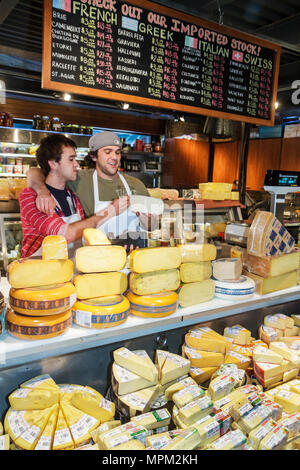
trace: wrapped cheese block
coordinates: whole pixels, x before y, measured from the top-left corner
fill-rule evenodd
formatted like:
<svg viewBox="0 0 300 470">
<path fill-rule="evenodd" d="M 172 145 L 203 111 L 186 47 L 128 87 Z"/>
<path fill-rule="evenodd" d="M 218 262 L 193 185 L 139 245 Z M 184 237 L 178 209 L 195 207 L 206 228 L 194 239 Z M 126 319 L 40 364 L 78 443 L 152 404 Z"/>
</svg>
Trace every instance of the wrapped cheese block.
<svg viewBox="0 0 300 470">
<path fill-rule="evenodd" d="M 299 264 L 300 250 L 295 252 L 273 256 L 255 256 L 247 253 L 246 260 L 246 266 L 248 271 L 252 273 L 256 274 L 265 278 L 277 276 L 288 272 L 293 271 L 298 269 Z"/>
<path fill-rule="evenodd" d="M 283 225 L 280 222 L 272 213 L 264 211 L 258 211 L 256 214 L 250 227 L 247 242 L 247 250 L 249 254 L 257 256 L 272 256 L 285 253 L 289 253 L 293 250 L 295 242 L 293 238 Z"/>
<path fill-rule="evenodd" d="M 262 277 L 244 270 L 244 274 L 249 278 L 254 279 L 256 286 L 256 294 L 262 295 L 289 288 L 295 286 L 297 283 L 297 271 L 293 271 L 276 276 L 264 278 Z"/>
</svg>

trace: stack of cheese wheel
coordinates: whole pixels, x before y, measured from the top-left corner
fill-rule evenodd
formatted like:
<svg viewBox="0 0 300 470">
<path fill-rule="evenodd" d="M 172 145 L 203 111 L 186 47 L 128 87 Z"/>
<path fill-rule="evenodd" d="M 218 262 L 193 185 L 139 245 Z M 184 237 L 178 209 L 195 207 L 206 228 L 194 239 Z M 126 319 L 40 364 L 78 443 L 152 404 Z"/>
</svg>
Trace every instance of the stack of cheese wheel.
<svg viewBox="0 0 300 470">
<path fill-rule="evenodd" d="M 6 414 L 4 424 L 5 431 L 16 449 L 27 450 L 63 450 L 74 449 L 90 442 L 91 438 L 91 432 L 102 423 L 112 420 L 115 414 L 115 404 L 105 399 L 100 393 L 92 388 L 87 386 L 68 384 L 58 385 L 47 373 L 41 376 L 35 377 L 20 385 L 20 387 L 9 395 L 8 399 L 10 407 Z"/>
<path fill-rule="evenodd" d="M 10 308 L 6 315 L 6 323 L 9 333 L 16 337 L 27 340 L 38 340 L 52 338 L 65 332 L 72 325 L 72 315 L 71 308 L 76 300 L 75 288 L 71 282 L 74 269 L 72 261 L 68 257 L 67 244 L 65 238 L 60 236 L 50 236 L 43 239 L 42 250 L 42 259 L 23 259 L 14 261 L 8 267 L 8 281 L 11 287 L 9 294 Z"/>
<path fill-rule="evenodd" d="M 194 244 L 187 244 L 179 245 L 178 248 L 181 254 L 180 277 L 181 281 L 181 285 L 179 293 L 179 303 L 181 307 L 186 307 L 209 301 L 214 297 L 215 289 L 214 281 L 210 279 L 212 274 L 212 262 L 216 257 L 216 247 L 211 244 Z"/>
<path fill-rule="evenodd" d="M 258 211 L 254 218 L 249 230 L 247 242 L 247 253 L 245 261 L 245 275 L 252 278 L 256 284 L 256 293 L 260 295 L 266 294 L 291 287 L 296 285 L 298 280 L 298 275 L 300 255 L 300 251 L 294 251 L 294 239 L 276 217 L 272 213 L 263 211 Z"/>
<path fill-rule="evenodd" d="M 75 260 L 76 268 L 79 273 L 73 279 L 76 291 L 77 301 L 72 309 L 74 323 L 82 327 L 89 328 L 109 328 L 117 326 L 123 323 L 127 320 L 129 312 L 129 301 L 122 295 L 127 289 L 127 277 L 125 273 L 120 271 L 125 267 L 127 258 L 126 251 L 123 246 L 112 245 L 103 232 L 97 229 L 85 229 L 83 233 L 83 242 L 84 246 L 76 250 Z"/>
<path fill-rule="evenodd" d="M 129 257 L 129 267 L 131 271 L 129 278 L 129 290 L 127 297 L 130 303 L 130 313 L 134 315 L 147 318 L 152 317 L 152 318 L 165 317 L 170 315 L 176 311 L 178 296 L 176 292 L 180 284 L 180 279 L 179 268 L 181 261 L 181 257 L 179 249 L 175 247 L 157 247 L 155 248 L 145 248 L 132 251 Z"/>
</svg>

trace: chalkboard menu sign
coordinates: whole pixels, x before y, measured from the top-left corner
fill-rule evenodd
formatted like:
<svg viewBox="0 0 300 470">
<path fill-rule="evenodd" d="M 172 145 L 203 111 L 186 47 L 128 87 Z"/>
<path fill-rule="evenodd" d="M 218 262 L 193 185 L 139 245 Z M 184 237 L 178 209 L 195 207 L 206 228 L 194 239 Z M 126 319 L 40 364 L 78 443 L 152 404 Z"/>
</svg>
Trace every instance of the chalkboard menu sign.
<svg viewBox="0 0 300 470">
<path fill-rule="evenodd" d="M 272 125 L 274 120 L 274 104 L 276 98 L 280 51 L 279 46 L 249 35 L 147 1 L 135 0 L 130 2 L 119 0 L 45 0 L 42 87 L 56 90 L 65 91 L 115 100 L 131 102 L 163 108 L 267 125 Z"/>
</svg>

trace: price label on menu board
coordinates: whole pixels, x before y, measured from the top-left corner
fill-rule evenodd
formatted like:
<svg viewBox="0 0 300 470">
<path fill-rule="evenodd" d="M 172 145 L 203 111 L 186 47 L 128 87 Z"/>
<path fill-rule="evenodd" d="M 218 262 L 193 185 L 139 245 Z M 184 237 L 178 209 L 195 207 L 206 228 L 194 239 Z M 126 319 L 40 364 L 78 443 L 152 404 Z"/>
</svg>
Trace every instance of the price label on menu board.
<svg viewBox="0 0 300 470">
<path fill-rule="evenodd" d="M 280 46 L 249 35 L 147 1 L 135 0 L 130 2 L 119 0 L 45 0 L 42 87 L 51 89 L 169 109 L 267 125 L 272 125 L 274 120 L 280 53 Z"/>
</svg>

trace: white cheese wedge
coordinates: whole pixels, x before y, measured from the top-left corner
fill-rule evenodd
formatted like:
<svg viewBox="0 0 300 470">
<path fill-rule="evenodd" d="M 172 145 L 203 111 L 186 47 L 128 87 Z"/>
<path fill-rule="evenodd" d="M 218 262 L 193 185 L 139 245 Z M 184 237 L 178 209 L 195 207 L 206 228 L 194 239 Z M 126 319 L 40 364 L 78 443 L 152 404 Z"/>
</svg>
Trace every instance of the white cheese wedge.
<svg viewBox="0 0 300 470">
<path fill-rule="evenodd" d="M 283 357 L 279 354 L 274 351 L 270 350 L 260 346 L 256 346 L 253 350 L 253 360 L 256 362 L 263 362 L 275 364 L 282 364 L 283 362 Z"/>
<path fill-rule="evenodd" d="M 300 356 L 297 355 L 294 350 L 290 349 L 284 342 L 271 342 L 270 345 L 270 350 L 277 352 L 279 354 L 285 359 L 291 362 L 296 366 L 300 366 Z"/>
<path fill-rule="evenodd" d="M 144 378 L 150 382 L 157 382 L 158 378 L 158 372 L 155 366 L 149 358 L 139 356 L 135 354 L 126 348 L 122 347 L 113 352 L 113 356 L 116 363 L 117 364 L 127 369 L 135 374 L 140 376 Z"/>
</svg>

